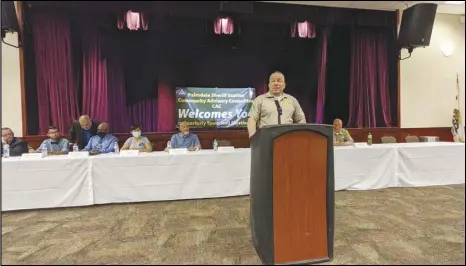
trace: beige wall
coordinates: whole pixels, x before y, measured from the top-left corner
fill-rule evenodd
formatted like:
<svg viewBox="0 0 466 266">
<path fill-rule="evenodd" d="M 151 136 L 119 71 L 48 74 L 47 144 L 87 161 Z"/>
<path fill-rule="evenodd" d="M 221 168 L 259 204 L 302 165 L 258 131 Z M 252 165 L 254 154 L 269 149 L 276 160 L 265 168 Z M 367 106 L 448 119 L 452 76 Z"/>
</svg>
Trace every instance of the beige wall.
<svg viewBox="0 0 466 266">
<path fill-rule="evenodd" d="M 19 49 L 7 45 L 2 42 L 2 50 L 1 54 L 2 64 L 2 127 L 10 127 L 14 131 L 16 136 L 22 136 L 23 134 L 22 130 L 21 97 L 20 72 L 19 57 Z M 7 33 L 6 37 L 3 41 L 16 46 L 18 45 L 18 39 L 16 34 Z"/>
<path fill-rule="evenodd" d="M 455 105 L 456 85 L 456 73 L 460 73 L 461 101 L 462 118 L 464 122 L 465 104 L 464 96 L 465 72 L 465 26 L 459 22 L 460 15 L 453 15 L 437 14 L 432 35 L 430 46 L 426 48 L 419 48 L 414 51 L 410 59 L 401 61 L 400 77 L 401 81 L 401 127 L 405 128 L 428 127 L 450 127 L 453 109 Z M 12 127 L 18 137 L 22 135 L 20 74 L 18 49 L 2 44 L 2 126 Z M 454 49 L 453 55 L 446 57 L 442 54 L 441 47 L 449 43 Z M 17 37 L 13 34 L 7 34 L 6 42 L 17 45 Z M 401 55 L 406 56 L 406 53 Z"/>
<path fill-rule="evenodd" d="M 460 23 L 460 15 L 437 14 L 429 47 L 415 49 L 412 54 L 411 58 L 401 61 L 400 66 L 401 119 L 401 127 L 406 128 L 437 127 L 450 127 L 454 108 L 456 105 L 456 74 L 459 73 L 460 81 L 460 95 L 462 118 L 464 122 L 465 104 L 464 98 L 465 78 L 465 25 Z M 443 56 L 442 49 L 445 45 L 453 48 L 453 53 L 450 57 Z M 402 52 L 402 58 L 408 55 Z"/>
</svg>

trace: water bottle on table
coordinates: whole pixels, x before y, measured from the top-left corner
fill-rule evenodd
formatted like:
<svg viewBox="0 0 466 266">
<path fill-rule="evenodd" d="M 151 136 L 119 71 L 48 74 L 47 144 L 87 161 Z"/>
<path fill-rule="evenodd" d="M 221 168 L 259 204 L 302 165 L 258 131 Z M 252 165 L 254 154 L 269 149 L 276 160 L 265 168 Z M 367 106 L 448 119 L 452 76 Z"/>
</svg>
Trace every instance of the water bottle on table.
<svg viewBox="0 0 466 266">
<path fill-rule="evenodd" d="M 369 146 L 372 145 L 372 135 L 373 134 L 369 133 L 367 139 L 367 143 Z"/>
<path fill-rule="evenodd" d="M 115 143 L 114 146 L 114 152 L 115 154 L 119 154 L 120 152 L 118 143 Z"/>
<path fill-rule="evenodd" d="M 166 151 L 169 151 L 171 148 L 171 141 L 169 141 L 167 142 Z"/>
<path fill-rule="evenodd" d="M 42 157 L 47 157 L 48 154 L 47 147 L 45 144 L 43 144 L 40 146 L 40 150 L 42 154 Z"/>
<path fill-rule="evenodd" d="M 75 143 L 73 146 L 73 152 L 78 152 L 79 150 L 79 148 L 77 144 Z"/>
<path fill-rule="evenodd" d="M 9 158 L 10 156 L 10 148 L 8 144 L 5 144 L 3 147 L 3 158 Z"/>
</svg>

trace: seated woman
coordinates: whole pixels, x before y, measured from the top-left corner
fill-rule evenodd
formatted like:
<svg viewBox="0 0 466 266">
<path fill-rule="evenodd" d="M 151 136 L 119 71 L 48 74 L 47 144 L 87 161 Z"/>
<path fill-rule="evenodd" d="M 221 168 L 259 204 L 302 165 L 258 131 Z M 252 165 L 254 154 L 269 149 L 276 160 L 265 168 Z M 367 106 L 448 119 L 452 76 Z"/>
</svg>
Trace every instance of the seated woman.
<svg viewBox="0 0 466 266">
<path fill-rule="evenodd" d="M 138 150 L 141 152 L 152 152 L 152 147 L 150 142 L 147 137 L 143 136 L 141 136 L 141 131 L 140 126 L 136 125 L 132 125 L 130 131 L 133 137 L 131 137 L 126 141 L 121 149 L 122 150 Z"/>
</svg>

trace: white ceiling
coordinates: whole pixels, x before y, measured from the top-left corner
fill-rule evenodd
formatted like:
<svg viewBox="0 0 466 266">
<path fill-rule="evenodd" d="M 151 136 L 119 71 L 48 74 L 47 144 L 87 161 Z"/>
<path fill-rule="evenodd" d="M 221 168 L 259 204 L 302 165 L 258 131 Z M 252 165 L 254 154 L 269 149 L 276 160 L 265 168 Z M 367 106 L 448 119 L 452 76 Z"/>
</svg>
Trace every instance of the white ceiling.
<svg viewBox="0 0 466 266">
<path fill-rule="evenodd" d="M 266 1 L 271 2 L 293 4 L 309 5 L 324 6 L 336 7 L 351 8 L 363 9 L 380 10 L 396 10 L 400 9 L 403 10 L 412 5 L 419 3 L 434 3 L 438 4 L 437 12 L 447 14 L 465 14 L 465 4 L 445 4 L 446 1 Z"/>
</svg>

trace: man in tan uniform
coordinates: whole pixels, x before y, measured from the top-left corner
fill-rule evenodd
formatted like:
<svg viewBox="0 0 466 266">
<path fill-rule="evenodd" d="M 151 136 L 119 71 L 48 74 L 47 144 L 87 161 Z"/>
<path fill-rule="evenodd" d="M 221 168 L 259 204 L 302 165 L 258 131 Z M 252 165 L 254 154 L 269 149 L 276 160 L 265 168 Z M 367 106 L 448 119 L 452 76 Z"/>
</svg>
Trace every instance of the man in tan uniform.
<svg viewBox="0 0 466 266">
<path fill-rule="evenodd" d="M 269 91 L 265 94 L 258 96 L 253 102 L 251 109 L 249 113 L 248 126 L 249 137 L 255 134 L 257 127 L 261 128 L 262 127 L 268 125 L 302 123 L 306 123 L 305 116 L 297 100 L 293 96 L 283 93 L 286 85 L 284 75 L 280 72 L 273 72 L 269 79 Z M 280 111 L 282 115 L 278 115 Z"/>
<path fill-rule="evenodd" d="M 336 146 L 343 146 L 350 145 L 354 144 L 354 141 L 351 136 L 347 130 L 343 128 L 343 124 L 341 119 L 335 119 L 333 123 L 334 144 Z"/>
</svg>

